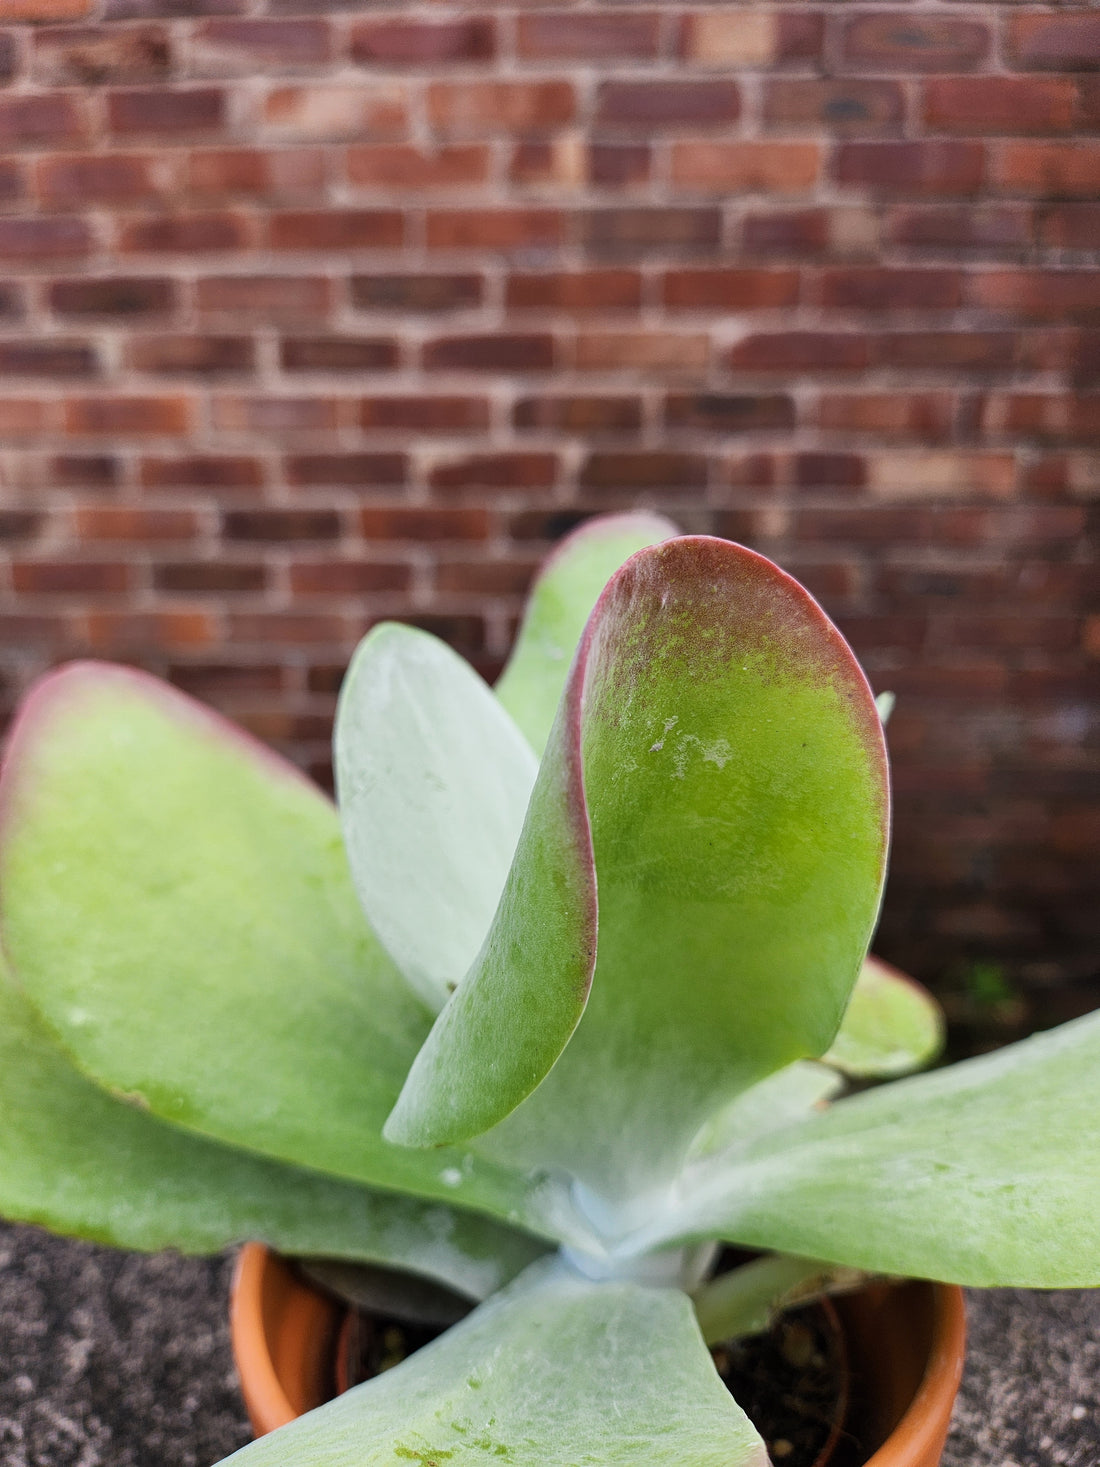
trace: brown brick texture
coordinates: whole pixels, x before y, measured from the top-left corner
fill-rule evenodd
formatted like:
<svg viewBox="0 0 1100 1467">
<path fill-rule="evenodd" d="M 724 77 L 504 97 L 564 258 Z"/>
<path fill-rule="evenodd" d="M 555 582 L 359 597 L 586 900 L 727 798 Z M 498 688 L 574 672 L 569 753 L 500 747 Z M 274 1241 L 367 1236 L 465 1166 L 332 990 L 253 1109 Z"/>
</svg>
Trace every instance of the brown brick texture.
<svg viewBox="0 0 1100 1467">
<path fill-rule="evenodd" d="M 1097 561 L 1090 525 L 1100 487 L 1100 14 L 1085 3 L 661 0 L 421 0 L 0 0 L 0 714 L 50 664 L 83 654 L 143 664 L 240 720 L 325 781 L 335 689 L 355 642 L 378 617 L 406 617 L 443 635 L 491 675 L 507 649 L 534 565 L 556 536 L 589 514 L 643 504 L 768 553 L 810 585 L 856 647 L 875 687 L 899 694 L 890 733 L 897 795 L 896 842 L 879 950 L 953 993 L 965 1017 L 994 965 L 1024 999 L 988 1010 L 1008 1025 L 1061 1018 L 1095 1004 L 1100 908 L 1092 886 L 1100 834 Z"/>
</svg>

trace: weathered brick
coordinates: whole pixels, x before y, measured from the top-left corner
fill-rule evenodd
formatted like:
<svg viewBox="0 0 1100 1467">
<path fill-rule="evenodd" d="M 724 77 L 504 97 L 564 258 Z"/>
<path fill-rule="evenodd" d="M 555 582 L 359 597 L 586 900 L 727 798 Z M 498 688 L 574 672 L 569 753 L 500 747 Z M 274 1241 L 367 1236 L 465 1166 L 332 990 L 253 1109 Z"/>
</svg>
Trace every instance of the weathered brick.
<svg viewBox="0 0 1100 1467">
<path fill-rule="evenodd" d="M 772 309 L 795 305 L 799 294 L 799 271 L 734 268 L 700 268 L 665 272 L 662 282 L 662 298 L 666 307 L 673 310 L 735 311 L 739 313 L 761 309 Z"/>
<path fill-rule="evenodd" d="M 556 209 L 498 209 L 432 210 L 427 214 L 426 240 L 429 250 L 472 249 L 506 253 L 551 249 L 561 243 L 563 231 L 562 214 Z"/>
<path fill-rule="evenodd" d="M 154 154 L 107 153 L 103 154 L 64 154 L 38 159 L 34 172 L 36 190 L 42 203 L 50 207 L 70 207 L 97 203 L 125 205 L 168 201 L 178 190 L 178 175 L 174 160 Z"/>
<path fill-rule="evenodd" d="M 407 588 L 411 580 L 411 568 L 406 564 L 330 558 L 297 558 L 290 571 L 291 590 L 297 595 L 349 595 L 353 596 L 383 591 L 400 591 Z M 305 640 L 316 640 L 312 635 Z"/>
<path fill-rule="evenodd" d="M 407 476 L 407 461 L 404 454 L 391 452 L 306 453 L 290 456 L 285 461 L 286 480 L 290 485 L 302 488 L 324 487 L 397 486 L 403 484 Z"/>
<path fill-rule="evenodd" d="M 159 215 L 129 220 L 118 226 L 116 247 L 121 254 L 193 254 L 237 252 L 248 249 L 253 242 L 251 221 L 242 215 L 224 212 Z"/>
<path fill-rule="evenodd" d="M 901 131 L 904 114 L 904 94 L 899 82 L 854 78 L 772 78 L 765 81 L 763 115 L 765 126 L 770 130 L 795 130 L 801 132 L 819 128 L 831 133 L 846 136 L 867 134 L 880 137 Z"/>
<path fill-rule="evenodd" d="M 486 454 L 478 454 L 436 464 L 429 474 L 429 484 L 436 491 L 449 492 L 473 490 L 548 489 L 555 483 L 558 471 L 558 460 L 556 454 L 543 452 L 512 451 Z"/>
<path fill-rule="evenodd" d="M 648 371 L 703 372 L 710 361 L 711 342 L 706 334 L 654 330 L 644 331 L 582 332 L 576 340 L 575 358 L 578 371 L 593 371 L 644 370 Z"/>
<path fill-rule="evenodd" d="M 975 142 L 926 140 L 917 142 L 848 142 L 841 145 L 834 165 L 836 179 L 841 185 L 862 186 L 882 194 L 929 196 L 973 195 L 980 191 L 983 179 L 985 157 L 983 145 Z"/>
<path fill-rule="evenodd" d="M 625 189 L 646 183 L 650 178 L 653 156 L 651 147 L 645 143 L 595 142 L 588 148 L 586 179 L 592 187 L 607 189 Z"/>
<path fill-rule="evenodd" d="M 643 81 L 603 81 L 598 86 L 595 124 L 607 128 L 654 129 L 707 128 L 724 127 L 738 120 L 741 110 L 740 89 L 735 82 L 723 80 L 679 80 L 650 79 Z"/>
<path fill-rule="evenodd" d="M 1001 142 L 994 148 L 992 163 L 993 184 L 997 191 L 1006 194 L 1046 198 L 1080 198 L 1095 199 L 1100 190 L 1100 142 L 1022 142 Z"/>
<path fill-rule="evenodd" d="M 347 152 L 347 173 L 350 182 L 359 187 L 401 192 L 414 190 L 437 191 L 466 189 L 488 182 L 490 151 L 485 144 L 458 144 L 427 150 L 408 144 L 353 146 Z"/>
<path fill-rule="evenodd" d="M 490 515 L 485 507 L 438 506 L 430 507 L 367 506 L 358 511 L 359 531 L 367 541 L 406 541 L 416 544 L 458 542 L 480 542 L 489 539 L 491 527 Z"/>
<path fill-rule="evenodd" d="M 634 397 L 549 394 L 518 399 L 513 410 L 513 425 L 518 430 L 573 434 L 588 437 L 599 435 L 633 435 L 639 432 L 642 424 L 640 399 Z"/>
<path fill-rule="evenodd" d="M 141 458 L 139 466 L 139 481 L 143 488 L 156 490 L 185 488 L 190 489 L 214 488 L 240 490 L 258 489 L 263 483 L 263 468 L 258 459 L 244 455 L 206 454 L 188 454 L 181 456 L 149 456 Z"/>
<path fill-rule="evenodd" d="M 276 211 L 269 216 L 268 237 L 271 248 L 278 251 L 306 251 L 327 250 L 356 251 L 366 249 L 392 249 L 400 247 L 404 242 L 405 222 L 403 214 L 398 210 L 329 209 Z"/>
<path fill-rule="evenodd" d="M 265 509 L 229 510 L 222 517 L 222 532 L 227 542 L 297 542 L 340 539 L 343 527 L 339 513 L 331 509 L 298 508 L 288 509 Z"/>
<path fill-rule="evenodd" d="M 49 216 L 0 216 L 0 260 L 27 265 L 48 264 L 54 261 L 89 255 L 95 242 L 87 219 L 66 215 Z"/>
<path fill-rule="evenodd" d="M 619 490 L 639 491 L 660 489 L 678 491 L 697 490 L 705 487 L 708 479 L 708 461 L 703 455 L 663 450 L 639 450 L 621 451 L 599 450 L 589 454 L 579 474 L 581 486 L 588 491 Z"/>
<path fill-rule="evenodd" d="M 1015 491 L 1016 463 L 1013 454 L 966 451 L 924 451 L 917 453 L 895 451 L 868 456 L 868 486 L 871 492 L 880 498 L 955 498 L 970 494 L 1000 499 L 1011 497 Z"/>
<path fill-rule="evenodd" d="M 761 396 L 721 393 L 693 393 L 689 394 L 670 394 L 665 398 L 664 417 L 666 426 L 673 429 L 692 429 L 725 434 L 793 428 L 795 421 L 794 401 L 786 395 L 772 394 Z"/>
<path fill-rule="evenodd" d="M 868 338 L 858 334 L 807 331 L 754 332 L 743 338 L 730 350 L 727 365 L 735 371 L 772 372 L 857 371 L 867 368 L 870 356 Z"/>
<path fill-rule="evenodd" d="M 12 588 L 19 594 L 27 596 L 44 595 L 52 596 L 123 593 L 132 589 L 134 577 L 133 567 L 125 561 L 73 560 L 52 559 L 34 560 L 14 558 L 11 567 Z"/>
<path fill-rule="evenodd" d="M 259 275 L 217 276 L 201 279 L 196 283 L 196 301 L 200 317 L 210 319 L 226 319 L 235 326 L 245 321 L 261 325 L 301 323 L 314 326 L 330 312 L 332 299 L 332 282 L 324 276 Z"/>
<path fill-rule="evenodd" d="M 912 249 L 940 252 L 976 251 L 986 254 L 1021 253 L 1033 244 L 1034 225 L 1031 209 L 1015 207 L 974 207 L 962 205 L 929 205 L 894 209 L 889 213 L 886 234 L 891 242 Z"/>
<path fill-rule="evenodd" d="M 356 84 L 331 82 L 327 84 L 289 85 L 273 88 L 263 101 L 262 131 L 265 138 L 286 141 L 360 141 L 402 137 L 407 127 L 407 105 L 406 88 L 398 82 L 367 82 Z"/>
<path fill-rule="evenodd" d="M 292 148 L 217 148 L 192 150 L 187 157 L 187 188 L 192 195 L 211 198 L 239 197 L 258 200 L 267 205 L 324 199 L 328 178 L 327 159 L 323 149 Z"/>
<path fill-rule="evenodd" d="M 40 394 L 36 398 L 14 397 L 0 397 L 0 432 L 8 438 L 20 438 L 27 437 L 38 439 L 54 426 L 55 416 L 52 410 L 53 404 L 45 402 Z"/>
<path fill-rule="evenodd" d="M 543 272 L 508 276 L 505 297 L 507 308 L 514 311 L 553 311 L 572 315 L 637 310 L 641 304 L 642 281 L 639 272 L 625 269 Z"/>
<path fill-rule="evenodd" d="M 73 435 L 90 436 L 183 436 L 193 429 L 193 404 L 189 398 L 181 396 L 128 395 L 75 397 L 67 399 L 63 406 L 65 431 Z"/>
<path fill-rule="evenodd" d="M 540 61 L 552 60 L 588 63 L 624 60 L 648 60 L 657 58 L 660 38 L 660 17 L 653 11 L 580 11 L 567 9 L 539 11 L 519 15 L 516 46 L 520 59 Z"/>
<path fill-rule="evenodd" d="M 964 372 L 1003 371 L 1012 369 L 1016 359 L 1016 336 L 1010 332 L 966 331 L 922 331 L 888 333 L 874 339 L 876 362 L 889 368 L 946 370 Z"/>
<path fill-rule="evenodd" d="M 523 134 L 551 131 L 572 123 L 576 115 L 576 97 L 572 83 L 565 80 L 433 82 L 428 89 L 428 115 L 432 127 L 447 135 Z"/>
<path fill-rule="evenodd" d="M 284 433 L 330 431 L 337 426 L 337 405 L 334 399 L 327 397 L 256 395 L 225 395 L 212 400 L 210 411 L 215 428 L 233 432 Z"/>
<path fill-rule="evenodd" d="M 241 14 L 248 6 L 248 0 L 102 0 L 103 18 L 109 21 L 129 20 L 186 18 L 223 15 L 228 16 Z"/>
<path fill-rule="evenodd" d="M 913 310 L 932 311 L 956 308 L 960 304 L 962 295 L 962 273 L 955 269 L 910 269 L 881 266 L 829 268 L 820 272 L 817 284 L 820 302 L 827 308 L 870 311 Z"/>
<path fill-rule="evenodd" d="M 23 160 L 13 157 L 0 159 L 0 205 L 17 205 L 26 200 L 28 192 L 27 179 L 27 170 Z"/>
<path fill-rule="evenodd" d="M 984 433 L 991 436 L 1016 436 L 1046 441 L 1100 444 L 1100 394 L 1066 394 L 1017 392 L 991 395 L 985 402 L 982 421 Z"/>
<path fill-rule="evenodd" d="M 5 0 L 3 15 L 7 22 L 27 21 L 38 24 L 59 21 L 79 19 L 87 15 L 92 6 L 92 0 Z"/>
<path fill-rule="evenodd" d="M 691 208 L 671 206 L 665 208 L 649 207 L 619 207 L 581 211 L 577 225 L 582 246 L 594 255 L 635 255 L 652 251 L 682 254 L 709 254 L 718 248 L 721 236 L 721 214 L 718 208 Z"/>
<path fill-rule="evenodd" d="M 481 304 L 483 292 L 483 276 L 475 273 L 387 273 L 352 276 L 350 282 L 351 303 L 360 309 L 405 312 L 416 314 L 445 312 L 474 308 Z"/>
<path fill-rule="evenodd" d="M 509 560 L 441 562 L 435 569 L 434 578 L 436 590 L 449 595 L 469 594 L 477 596 L 518 597 L 525 594 L 538 568 L 538 562 Z"/>
<path fill-rule="evenodd" d="M 222 89 L 210 87 L 183 88 L 149 87 L 116 90 L 109 93 L 107 99 L 108 126 L 111 132 L 121 136 L 147 135 L 168 137 L 196 135 L 223 130 L 226 120 L 226 95 Z"/>
<path fill-rule="evenodd" d="M 778 59 L 780 47 L 780 15 L 773 11 L 743 8 L 731 9 L 717 8 L 713 10 L 690 12 L 684 16 L 679 27 L 678 54 L 689 64 L 711 68 L 762 68 L 770 66 Z"/>
<path fill-rule="evenodd" d="M 37 341 L 23 340 L 0 342 L 0 378 L 16 379 L 20 377 L 57 378 L 90 377 L 99 371 L 99 360 L 94 347 L 87 342 L 50 339 Z"/>
<path fill-rule="evenodd" d="M 284 338 L 280 344 L 280 363 L 285 371 L 349 372 L 386 370 L 395 367 L 398 361 L 398 343 L 392 338 L 329 335 L 319 336 Z"/>
<path fill-rule="evenodd" d="M 127 366 L 138 371 L 167 375 L 189 375 L 210 376 L 251 372 L 255 364 L 254 344 L 251 338 L 239 336 L 161 334 L 131 338 L 125 345 L 125 359 Z"/>
<path fill-rule="evenodd" d="M 742 221 L 742 243 L 745 253 L 764 257 L 787 256 L 810 258 L 820 256 L 855 257 L 876 255 L 880 242 L 879 215 L 874 211 L 863 206 L 848 205 L 828 208 L 749 210 Z"/>
<path fill-rule="evenodd" d="M 332 38 L 328 22 L 319 19 L 217 18 L 203 22 L 193 29 L 190 42 L 190 61 L 192 70 L 196 75 L 247 76 L 260 69 L 271 71 L 305 70 L 323 66 L 332 58 Z"/>
<path fill-rule="evenodd" d="M 218 618 L 208 611 L 193 609 L 149 612 L 122 612 L 95 610 L 83 613 L 81 638 L 92 654 L 109 658 L 134 657 L 143 661 L 166 650 L 181 653 L 209 648 L 219 640 Z"/>
<path fill-rule="evenodd" d="M 0 287 L 0 319 L 10 323 L 22 319 L 25 314 L 25 293 L 15 282 L 4 282 Z"/>
<path fill-rule="evenodd" d="M 1100 321 L 1100 295 L 1095 272 L 1087 270 L 1027 269 L 974 271 L 968 278 L 968 294 L 973 303 L 988 310 L 1011 313 L 1027 319 Z"/>
<path fill-rule="evenodd" d="M 422 357 L 424 366 L 428 371 L 451 370 L 466 370 L 482 372 L 545 372 L 553 369 L 556 355 L 554 337 L 547 333 L 473 333 L 462 335 L 441 337 L 424 344 Z"/>
<path fill-rule="evenodd" d="M 673 183 L 677 188 L 707 193 L 753 192 L 786 193 L 805 192 L 814 185 L 820 172 L 822 153 L 820 144 L 813 142 L 694 142 L 674 144 L 671 167 Z"/>
<path fill-rule="evenodd" d="M 1026 12 L 1011 17 L 1008 23 L 1007 52 L 1012 61 L 1024 68 L 1060 71 L 1094 70 L 1100 67 L 1100 15 L 1088 11 L 1048 12 Z"/>
<path fill-rule="evenodd" d="M 929 79 L 923 86 L 923 119 L 926 126 L 937 131 L 962 134 L 985 133 L 1068 133 L 1074 129 L 1077 90 L 1071 78 L 997 77 L 946 77 Z"/>
<path fill-rule="evenodd" d="M 844 24 L 841 43 L 844 61 L 853 68 L 883 72 L 936 72 L 971 71 L 981 65 L 990 54 L 992 41 L 989 26 L 982 21 L 943 16 L 925 12 L 900 10 L 873 12 L 855 16 Z"/>
<path fill-rule="evenodd" d="M 854 395 L 826 393 L 818 400 L 817 423 L 824 430 L 901 439 L 913 438 L 931 442 L 950 439 L 953 428 L 954 399 L 950 393 L 893 392 Z"/>
<path fill-rule="evenodd" d="M 51 27 L 34 33 L 32 67 L 35 81 L 44 86 L 89 86 L 149 82 L 169 77 L 173 56 L 171 38 L 167 27 L 161 24 L 105 26 L 95 25 Z"/>
<path fill-rule="evenodd" d="M 397 433 L 459 434 L 485 431 L 489 425 L 489 404 L 486 398 L 459 396 L 406 396 L 365 397 L 358 405 L 358 425 L 366 432 Z"/>
<path fill-rule="evenodd" d="M 372 66 L 390 66 L 404 69 L 444 67 L 448 64 L 486 62 L 492 60 L 496 53 L 496 24 L 492 17 L 464 16 L 446 20 L 383 19 L 361 21 L 353 25 L 350 36 L 350 53 L 353 61 Z"/>
<path fill-rule="evenodd" d="M 56 487 L 88 489 L 100 491 L 116 488 L 121 476 L 121 466 L 119 460 L 111 455 L 99 454 L 59 454 L 50 456 L 45 460 L 44 481 Z"/>
<path fill-rule="evenodd" d="M 6 86 L 14 80 L 20 68 L 21 56 L 15 33 L 10 31 L 2 31 L 0 35 L 0 85 Z"/>
<path fill-rule="evenodd" d="M 857 490 L 865 486 L 867 477 L 865 460 L 859 455 L 848 453 L 816 451 L 797 453 L 792 456 L 791 472 L 794 485 L 801 489 Z"/>
<path fill-rule="evenodd" d="M 1100 237 L 1100 202 L 1089 201 L 1050 205 L 1039 210 L 1038 225 L 1039 242 L 1044 245 L 1061 249 L 1094 250 Z"/>
<path fill-rule="evenodd" d="M 260 593 L 267 587 L 269 578 L 267 569 L 261 562 L 240 560 L 226 556 L 222 551 L 216 560 L 172 561 L 153 565 L 152 575 L 154 588 L 159 591 L 180 594 L 236 595 Z"/>
<path fill-rule="evenodd" d="M 88 141 L 90 137 L 88 117 L 84 99 L 67 92 L 17 94 L 0 96 L 0 149 L 39 148 L 63 147 Z"/>
<path fill-rule="evenodd" d="M 74 518 L 78 534 L 82 540 L 97 542 L 129 542 L 184 541 L 195 539 L 200 529 L 199 517 L 193 510 L 101 505 L 77 507 Z"/>
</svg>

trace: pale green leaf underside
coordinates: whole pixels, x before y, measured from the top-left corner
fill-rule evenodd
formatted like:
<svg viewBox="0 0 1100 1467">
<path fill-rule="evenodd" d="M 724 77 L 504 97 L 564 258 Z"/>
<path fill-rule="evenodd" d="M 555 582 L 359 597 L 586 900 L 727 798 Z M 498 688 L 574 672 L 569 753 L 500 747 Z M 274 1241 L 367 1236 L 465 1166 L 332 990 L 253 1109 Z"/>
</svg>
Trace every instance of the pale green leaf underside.
<svg viewBox="0 0 1100 1467">
<path fill-rule="evenodd" d="M 795 1128 L 772 1134 L 722 1170 L 700 1167 L 683 1185 L 695 1190 L 679 1226 L 661 1227 L 639 1245 L 715 1236 L 749 1246 L 799 1253 L 872 1271 L 924 1277 L 973 1286 L 1080 1287 L 1100 1284 L 1100 1012 L 984 1057 L 890 1084 L 839 1103 Z"/>
<path fill-rule="evenodd" d="M 519 1179 L 459 1153 L 418 1154 L 383 1143 L 380 1130 L 431 1017 L 398 973 L 364 920 L 351 883 L 334 808 L 298 773 L 174 690 L 140 674 L 103 664 L 75 664 L 38 685 L 16 727 L 1 783 L 0 898 L 5 944 L 24 990 L 81 1069 L 106 1088 L 140 1097 L 156 1115 L 227 1142 L 327 1172 L 492 1211 L 518 1222 L 526 1209 L 527 1188 Z"/>
<path fill-rule="evenodd" d="M 228 1458 L 239 1467 L 395 1467 L 402 1462 L 450 1465 L 501 1463 L 508 1467 L 732 1467 L 768 1467 L 764 1444 L 718 1378 L 684 1294 L 626 1284 L 589 1284 L 555 1264 L 539 1264 L 459 1325 L 406 1362 Z"/>
<path fill-rule="evenodd" d="M 933 1062 L 944 1042 L 944 1022 L 941 1009 L 932 995 L 917 982 L 871 956 L 864 963 L 836 1039 L 823 1058 L 826 1063 L 855 1078 L 892 1078 L 909 1073 Z"/>
<path fill-rule="evenodd" d="M 335 729 L 335 763 L 340 819 L 353 877 L 368 920 L 395 962 L 434 1013 L 439 1010 L 476 958 L 500 899 L 537 771 L 537 762 L 524 738 L 477 673 L 441 641 L 422 631 L 390 623 L 373 629 L 358 648 L 342 688 Z"/>
<path fill-rule="evenodd" d="M 656 1189 L 672 1179 L 699 1128 L 724 1103 L 777 1068 L 825 1051 L 836 1032 L 876 917 L 884 866 L 887 800 L 881 726 L 868 688 L 848 648 L 805 591 L 762 557 L 725 541 L 686 536 L 638 553 L 612 578 L 586 630 L 546 759 L 577 719 L 600 902 L 597 962 L 588 1004 L 574 1034 L 539 1087 L 476 1147 L 518 1165 L 538 1157 L 580 1178 L 591 1192 L 614 1200 Z"/>
<path fill-rule="evenodd" d="M 34 1012 L 0 968 L 0 1215 L 99 1242 L 149 1251 L 169 1247 L 190 1253 L 211 1252 L 247 1239 L 260 1239 L 283 1251 L 380 1263 L 436 1278 L 474 1298 L 482 1298 L 523 1269 L 541 1250 L 536 1240 L 498 1224 L 439 1204 L 378 1192 L 230 1148 L 165 1124 L 130 1104 L 113 1098 L 77 1073 L 49 1039 Z"/>
<path fill-rule="evenodd" d="M 692 1151 L 694 1157 L 708 1156 L 746 1145 L 771 1132 L 802 1121 L 836 1097 L 844 1087 L 844 1080 L 831 1067 L 812 1061 L 796 1061 L 745 1090 L 706 1124 L 694 1141 Z"/>
<path fill-rule="evenodd" d="M 534 583 L 513 652 L 496 686 L 496 695 L 541 757 L 551 730 L 575 649 L 589 615 L 608 579 L 632 553 L 680 533 L 674 524 L 659 514 L 642 511 L 600 517 L 584 524 L 560 542 Z"/>
</svg>

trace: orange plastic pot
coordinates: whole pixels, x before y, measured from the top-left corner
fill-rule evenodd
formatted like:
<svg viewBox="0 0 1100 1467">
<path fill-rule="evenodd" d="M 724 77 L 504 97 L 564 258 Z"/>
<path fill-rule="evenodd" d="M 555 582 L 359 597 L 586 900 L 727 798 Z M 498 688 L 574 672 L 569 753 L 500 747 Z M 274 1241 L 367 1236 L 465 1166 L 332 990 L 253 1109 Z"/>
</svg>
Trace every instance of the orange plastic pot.
<svg viewBox="0 0 1100 1467">
<path fill-rule="evenodd" d="M 962 1292 L 958 1287 L 911 1281 L 892 1285 L 880 1284 L 834 1302 L 842 1322 L 850 1365 L 851 1427 L 863 1444 L 865 1467 L 939 1467 L 965 1354 L 965 1316 Z M 230 1320 L 233 1348 L 248 1413 L 257 1436 L 273 1430 L 333 1396 L 337 1343 L 346 1310 L 301 1280 L 285 1261 L 261 1245 L 251 1243 L 242 1250 L 233 1283 Z"/>
</svg>

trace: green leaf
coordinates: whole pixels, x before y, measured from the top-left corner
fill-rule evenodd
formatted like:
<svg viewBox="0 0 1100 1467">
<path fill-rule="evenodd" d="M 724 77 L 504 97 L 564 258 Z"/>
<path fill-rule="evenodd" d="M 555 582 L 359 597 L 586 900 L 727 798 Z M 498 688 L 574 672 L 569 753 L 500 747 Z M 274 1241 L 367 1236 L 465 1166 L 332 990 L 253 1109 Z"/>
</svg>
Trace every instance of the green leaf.
<svg viewBox="0 0 1100 1467">
<path fill-rule="evenodd" d="M 692 1146 L 692 1156 L 696 1158 L 727 1151 L 753 1142 L 766 1134 L 800 1122 L 835 1098 L 844 1087 L 844 1082 L 833 1068 L 811 1061 L 797 1061 L 772 1074 L 740 1094 L 703 1127 Z"/>
<path fill-rule="evenodd" d="M 933 1061 L 944 1046 L 945 1026 L 941 1009 L 931 994 L 913 979 L 873 957 L 868 957 L 853 991 L 839 1033 L 824 1057 L 824 1062 L 855 1078 L 893 1078 L 924 1067 Z"/>
<path fill-rule="evenodd" d="M 1100 1285 L 1100 1020 L 1099 1012 L 992 1054 L 881 1087 L 841 1102 L 800 1126 L 769 1136 L 721 1171 L 702 1168 L 691 1180 L 696 1189 L 678 1226 L 663 1225 L 637 1235 L 630 1246 L 644 1248 L 716 1235 L 738 1244 L 798 1253 L 877 1272 L 917 1276 L 966 1285 L 1064 1288 Z"/>
<path fill-rule="evenodd" d="M 677 527 L 662 516 L 645 510 L 592 518 L 562 540 L 541 570 L 533 586 L 515 646 L 495 689 L 498 697 L 540 756 L 545 748 L 573 656 L 590 613 L 607 581 L 626 559 L 639 550 L 679 534 Z"/>
<path fill-rule="evenodd" d="M 226 1142 L 328 1172 L 496 1212 L 518 1222 L 527 1213 L 528 1184 L 463 1153 L 413 1154 L 382 1142 L 380 1128 L 430 1023 L 430 1014 L 398 974 L 362 916 L 353 890 L 334 809 L 298 772 L 202 707 L 146 675 L 104 664 L 76 664 L 40 682 L 16 723 L 0 786 L 0 912 L 7 949 L 25 992 L 78 1066 L 104 1087 L 134 1098 L 159 1116 Z"/>
<path fill-rule="evenodd" d="M 537 1241 L 502 1225 L 434 1203 L 377 1192 L 220 1145 L 158 1121 L 143 1110 L 112 1097 L 78 1074 L 49 1039 L 33 1010 L 0 967 L 0 1215 L 99 1242 L 149 1251 L 171 1246 L 186 1253 L 209 1252 L 255 1237 L 283 1251 L 379 1262 L 438 1279 L 472 1297 L 481 1299 L 519 1272 L 542 1250 Z"/>
<path fill-rule="evenodd" d="M 570 1040 L 558 1000 L 568 975 L 547 968 L 540 989 L 536 963 L 516 971 L 513 1011 L 536 1015 L 547 990 L 558 1034 L 543 1033 L 541 1058 L 566 1045 L 552 1069 L 524 1103 L 477 1145 L 478 1151 L 521 1164 L 538 1158 L 580 1178 L 592 1193 L 614 1200 L 667 1186 L 698 1131 L 720 1106 L 779 1067 L 825 1052 L 835 1036 L 877 915 L 886 848 L 887 786 L 881 726 L 867 683 L 846 644 L 805 591 L 764 558 L 724 541 L 689 536 L 640 552 L 614 576 L 593 613 L 575 663 L 543 768 L 567 768 L 579 743 L 595 860 L 599 906 L 598 957 L 588 1005 Z M 583 862 L 558 868 L 579 912 L 585 900 Z M 510 1011 L 499 1001 L 495 1043 L 511 1051 Z M 528 846 L 542 831 L 529 823 L 516 855 L 517 866 L 535 859 Z"/>
<path fill-rule="evenodd" d="M 688 1298 L 674 1290 L 651 1290 L 631 1284 L 591 1284 L 553 1264 L 538 1265 L 459 1325 L 398 1366 L 226 1459 L 242 1467 L 390 1467 L 397 1461 L 439 1467 L 496 1461 L 511 1467 L 768 1467 L 764 1444 L 719 1379 L 697 1328 Z"/>
<path fill-rule="evenodd" d="M 351 869 L 368 921 L 409 981 L 434 1012 L 440 1008 L 476 958 L 496 910 L 520 834 L 538 763 L 518 729 L 479 676 L 444 643 L 422 631 L 385 623 L 366 636 L 353 659 L 341 693 L 335 733 L 338 804 Z"/>
</svg>

